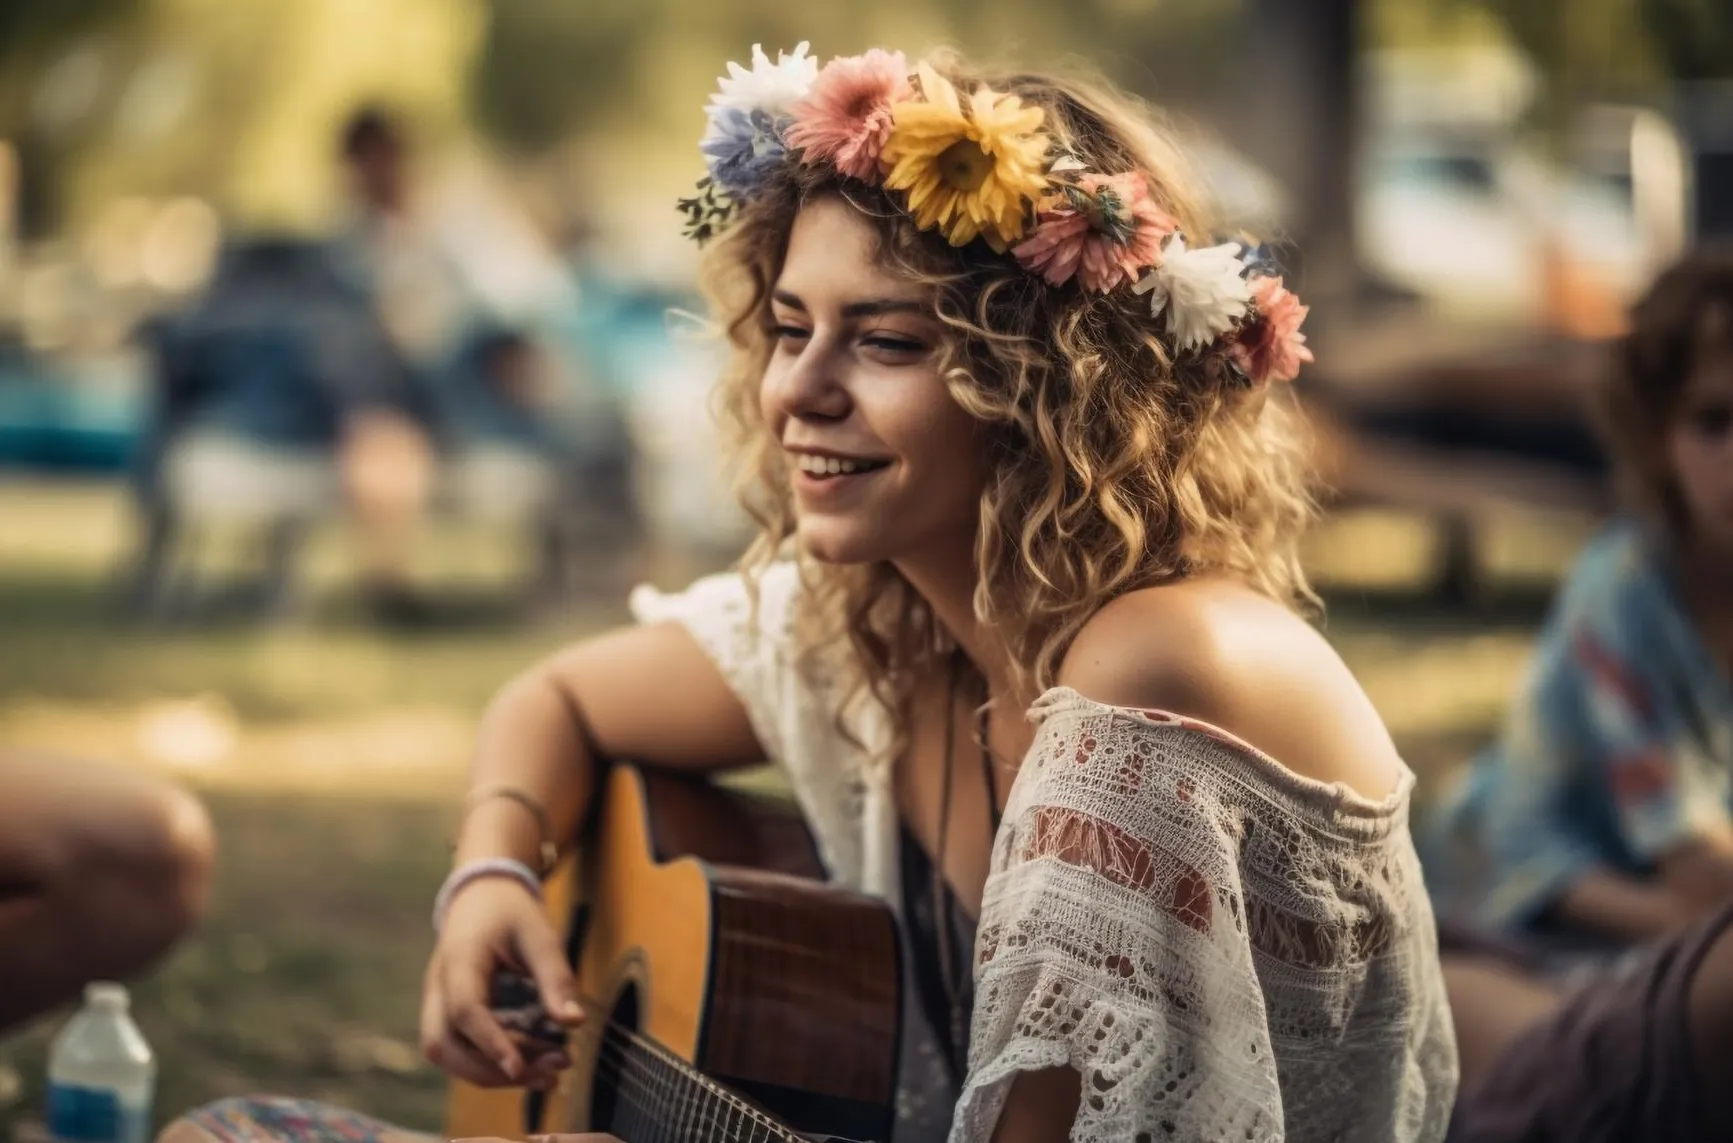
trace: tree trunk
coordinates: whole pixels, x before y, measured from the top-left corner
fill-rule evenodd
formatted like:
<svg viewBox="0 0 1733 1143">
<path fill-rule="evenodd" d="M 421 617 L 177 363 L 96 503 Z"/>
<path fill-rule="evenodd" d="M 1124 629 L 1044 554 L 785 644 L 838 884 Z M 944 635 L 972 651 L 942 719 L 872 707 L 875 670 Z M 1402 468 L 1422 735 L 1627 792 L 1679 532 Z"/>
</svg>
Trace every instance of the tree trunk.
<svg viewBox="0 0 1733 1143">
<path fill-rule="evenodd" d="M 1355 169 L 1360 127 L 1359 88 L 1360 4 L 1353 0 L 1243 0 L 1244 51 L 1226 79 L 1231 86 L 1227 102 L 1234 113 L 1236 142 L 1281 184 L 1291 199 L 1293 212 L 1287 236 L 1298 248 L 1291 260 L 1303 262 L 1303 287 L 1311 301 L 1344 300 L 1360 285 L 1354 241 Z"/>
</svg>

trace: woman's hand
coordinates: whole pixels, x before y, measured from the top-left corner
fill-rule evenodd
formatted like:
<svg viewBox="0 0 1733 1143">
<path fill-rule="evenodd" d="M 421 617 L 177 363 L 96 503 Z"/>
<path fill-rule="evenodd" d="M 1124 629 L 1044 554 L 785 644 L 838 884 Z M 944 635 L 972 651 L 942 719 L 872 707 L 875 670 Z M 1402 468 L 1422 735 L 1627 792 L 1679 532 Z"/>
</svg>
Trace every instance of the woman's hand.
<svg viewBox="0 0 1733 1143">
<path fill-rule="evenodd" d="M 568 1029 L 582 1021 L 583 1015 L 560 939 L 537 901 L 522 885 L 500 878 L 477 879 L 460 891 L 450 903 L 440 937 L 425 974 L 421 1020 L 421 1044 L 426 1057 L 451 1076 L 482 1086 L 551 1087 L 559 1071 L 570 1064 L 563 1046 L 505 1026 L 490 1005 L 491 985 L 499 973 L 522 973 L 532 978 L 547 1018 Z"/>
</svg>

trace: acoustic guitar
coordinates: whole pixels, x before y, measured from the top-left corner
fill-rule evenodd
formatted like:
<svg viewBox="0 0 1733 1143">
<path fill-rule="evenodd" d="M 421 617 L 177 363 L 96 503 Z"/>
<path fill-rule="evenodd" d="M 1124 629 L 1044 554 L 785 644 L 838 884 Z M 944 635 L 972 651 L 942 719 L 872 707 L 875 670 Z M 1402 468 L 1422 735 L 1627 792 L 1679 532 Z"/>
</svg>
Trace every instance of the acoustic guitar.
<svg viewBox="0 0 1733 1143">
<path fill-rule="evenodd" d="M 592 820 L 575 851 L 544 887 L 549 914 L 568 935 L 567 949 L 589 1017 L 566 1042 L 574 1064 L 549 1093 L 452 1085 L 445 1135 L 450 1138 L 590 1131 L 610 1133 L 629 1143 L 730 1141 L 889 1140 L 892 1128 L 901 1026 L 900 950 L 895 919 L 882 902 L 826 885 L 816 847 L 792 806 L 699 780 L 617 763 L 603 775 Z"/>
</svg>

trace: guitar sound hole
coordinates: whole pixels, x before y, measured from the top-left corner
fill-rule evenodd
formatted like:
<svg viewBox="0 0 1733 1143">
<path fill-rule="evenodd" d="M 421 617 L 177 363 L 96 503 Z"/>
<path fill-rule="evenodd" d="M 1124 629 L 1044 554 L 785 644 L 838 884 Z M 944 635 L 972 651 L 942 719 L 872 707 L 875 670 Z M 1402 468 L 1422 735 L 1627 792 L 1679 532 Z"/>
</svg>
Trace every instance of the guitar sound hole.
<svg viewBox="0 0 1733 1143">
<path fill-rule="evenodd" d="M 640 999 L 636 984 L 628 984 L 619 995 L 604 1024 L 591 1095 L 591 1130 L 613 1134 L 629 1143 L 649 1124 L 658 1109 L 648 1097 L 653 1094 L 643 1063 L 626 1034 L 640 1031 Z"/>
</svg>

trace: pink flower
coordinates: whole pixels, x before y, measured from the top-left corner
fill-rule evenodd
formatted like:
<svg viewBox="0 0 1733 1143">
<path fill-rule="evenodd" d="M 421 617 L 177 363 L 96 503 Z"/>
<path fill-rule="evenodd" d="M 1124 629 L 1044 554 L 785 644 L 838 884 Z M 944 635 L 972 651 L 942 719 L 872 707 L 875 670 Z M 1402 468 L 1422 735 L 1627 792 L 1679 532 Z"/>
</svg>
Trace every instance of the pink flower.
<svg viewBox="0 0 1733 1143">
<path fill-rule="evenodd" d="M 1292 292 L 1285 289 L 1281 278 L 1260 276 L 1252 279 L 1249 284 L 1258 317 L 1229 350 L 1233 358 L 1257 385 L 1273 381 L 1289 382 L 1297 377 L 1302 363 L 1311 363 L 1314 357 L 1300 328 L 1309 310 Z"/>
<path fill-rule="evenodd" d="M 1108 176 L 1084 173 L 1073 184 L 1066 184 L 1039 214 L 1033 235 L 1012 251 L 1027 270 L 1040 273 L 1050 285 L 1061 286 L 1077 274 L 1084 288 L 1102 294 L 1136 278 L 1142 269 L 1161 265 L 1163 241 L 1177 229 L 1177 222 L 1150 199 L 1144 178 L 1136 172 Z"/>
<path fill-rule="evenodd" d="M 844 176 L 876 182 L 880 175 L 879 156 L 894 126 L 891 105 L 914 97 L 905 55 L 874 48 L 859 56 L 834 58 L 819 73 L 804 99 L 793 108 L 794 123 L 787 135 L 788 144 L 801 151 L 805 163 L 831 162 Z"/>
</svg>

